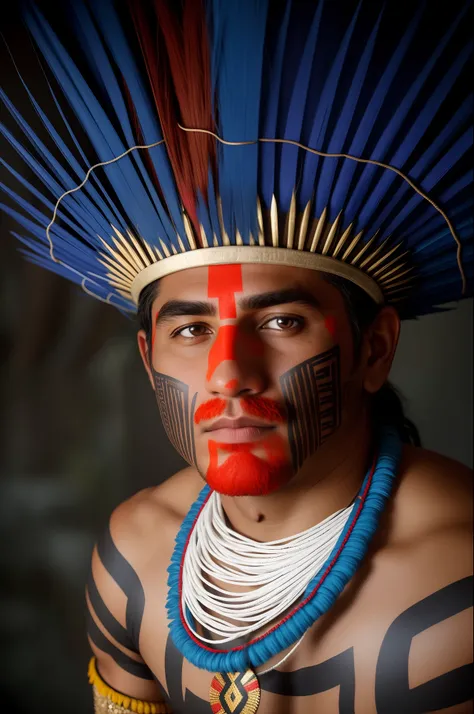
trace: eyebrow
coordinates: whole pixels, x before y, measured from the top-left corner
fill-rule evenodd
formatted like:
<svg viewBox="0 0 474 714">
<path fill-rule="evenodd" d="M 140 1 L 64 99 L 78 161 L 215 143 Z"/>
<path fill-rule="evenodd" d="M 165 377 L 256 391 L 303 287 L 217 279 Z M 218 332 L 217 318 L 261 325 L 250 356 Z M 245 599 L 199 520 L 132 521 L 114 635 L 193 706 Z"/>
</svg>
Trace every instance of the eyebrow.
<svg viewBox="0 0 474 714">
<path fill-rule="evenodd" d="M 246 311 L 264 309 L 288 303 L 297 303 L 313 309 L 321 309 L 321 302 L 308 291 L 300 287 L 293 287 L 280 290 L 272 291 L 241 298 L 238 302 L 239 309 Z M 179 316 L 202 316 L 213 317 L 217 315 L 217 309 L 215 305 L 209 302 L 201 301 L 188 301 L 175 299 L 166 302 L 159 311 L 156 321 L 156 325 L 167 321 Z"/>
<path fill-rule="evenodd" d="M 199 301 L 169 300 L 165 303 L 159 311 L 156 320 L 156 325 L 170 320 L 175 317 L 191 315 L 196 316 L 206 316 L 211 317 L 216 315 L 217 311 L 215 306 L 209 302 Z"/>
<path fill-rule="evenodd" d="M 292 287 L 289 288 L 263 293 L 242 298 L 238 303 L 241 310 L 254 310 L 263 309 L 276 306 L 287 303 L 298 303 L 314 309 L 321 309 L 321 302 L 312 293 L 301 287 Z"/>
</svg>

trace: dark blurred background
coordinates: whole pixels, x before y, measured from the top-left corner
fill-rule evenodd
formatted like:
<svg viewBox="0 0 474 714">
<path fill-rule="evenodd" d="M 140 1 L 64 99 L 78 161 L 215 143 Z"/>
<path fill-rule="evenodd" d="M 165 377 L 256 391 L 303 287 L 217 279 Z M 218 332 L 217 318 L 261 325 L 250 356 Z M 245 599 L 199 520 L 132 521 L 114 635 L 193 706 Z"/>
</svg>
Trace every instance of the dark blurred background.
<svg viewBox="0 0 474 714">
<path fill-rule="evenodd" d="M 1 451 L 0 456 L 0 711 L 9 713 L 88 714 L 93 711 L 86 673 L 89 655 L 84 626 L 84 589 L 92 546 L 114 507 L 139 489 L 162 482 L 184 464 L 166 440 L 153 395 L 140 362 L 135 340 L 136 324 L 114 309 L 90 298 L 63 279 L 24 262 L 9 231 L 18 229 L 12 220 L 2 216 L 0 248 Z M 404 325 L 391 377 L 407 398 L 408 413 L 419 426 L 424 445 L 472 466 L 472 299 L 449 313 L 431 316 Z M 31 45 L 16 20 L 3 15 L 2 31 L 23 75 L 38 96 L 50 103 Z M 16 75 L 4 43 L 0 42 L 1 85 L 36 128 L 34 113 Z M 0 154 L 13 166 L 25 173 L 11 148 L 3 142 Z M 10 128 L 14 126 L 4 110 L 1 115 Z"/>
</svg>

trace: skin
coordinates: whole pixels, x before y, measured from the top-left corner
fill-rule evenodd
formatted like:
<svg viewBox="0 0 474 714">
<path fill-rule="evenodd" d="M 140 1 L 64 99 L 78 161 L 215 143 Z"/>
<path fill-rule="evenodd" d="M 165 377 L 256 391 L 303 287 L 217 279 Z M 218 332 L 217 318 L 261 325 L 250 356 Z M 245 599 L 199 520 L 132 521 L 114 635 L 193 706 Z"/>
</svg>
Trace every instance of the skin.
<svg viewBox="0 0 474 714">
<path fill-rule="evenodd" d="M 248 521 L 260 523 L 259 536 L 267 539 L 266 530 L 270 528 L 268 540 L 276 527 L 282 538 L 297 520 L 300 530 L 314 524 L 347 503 L 360 488 L 360 473 L 365 467 L 370 446 L 370 429 L 365 407 L 365 394 L 378 390 L 387 378 L 399 335 L 399 320 L 394 308 L 383 308 L 363 347 L 360 363 L 355 366 L 350 327 L 340 292 L 312 271 L 287 267 L 246 265 L 242 269 L 242 291 L 237 297 L 237 318 L 220 318 L 217 298 L 208 298 L 209 284 L 208 268 L 200 268 L 186 271 L 186 282 L 179 272 L 163 280 L 152 310 L 152 324 L 168 301 L 175 299 L 206 302 L 214 307 L 216 316 L 183 315 L 158 323 L 153 334 L 153 349 L 150 361 L 145 333 L 138 333 L 138 344 L 151 384 L 155 387 L 153 372 L 180 379 L 188 386 L 190 395 L 197 394 L 196 409 L 215 397 L 226 401 L 226 409 L 222 416 L 238 417 L 244 414 L 240 401 L 249 396 L 262 396 L 285 408 L 280 382 L 281 377 L 310 358 L 324 353 L 337 345 L 340 351 L 340 378 L 343 394 L 340 426 L 322 446 L 308 458 L 296 474 L 291 462 L 287 419 L 275 426 L 273 433 L 281 437 L 287 452 L 286 462 L 281 465 L 281 487 L 274 493 L 236 499 L 224 498 L 226 514 L 238 529 Z M 312 296 L 320 305 L 319 309 L 292 302 L 261 310 L 239 310 L 239 300 L 281 289 L 282 285 L 287 289 L 300 289 Z M 221 328 L 235 324 L 240 329 L 235 338 L 234 359 L 221 360 L 208 379 L 209 357 Z M 195 428 L 196 466 L 204 479 L 209 465 L 209 432 L 204 432 L 202 423 Z M 313 504 L 308 505 L 307 492 L 314 489 L 321 493 L 315 512 Z M 331 474 L 332 487 L 326 488 L 327 474 Z M 183 330 L 179 336 L 171 337 L 177 330 Z M 297 320 L 305 323 L 298 327 Z"/>
<path fill-rule="evenodd" d="M 214 307 L 214 315 L 176 315 L 155 325 L 151 355 L 143 331 L 138 334 L 138 344 L 153 390 L 157 373 L 185 385 L 189 399 L 181 423 L 213 399 L 225 400 L 224 416 L 244 415 L 245 399 L 267 398 L 280 407 L 281 420 L 273 414 L 272 434 L 278 436 L 283 456 L 277 464 L 277 488 L 266 486 L 265 493 L 221 497 L 227 517 L 236 530 L 261 541 L 285 537 L 309 528 L 351 501 L 359 489 L 371 455 L 372 435 L 366 406 L 368 394 L 376 392 L 387 379 L 398 339 L 399 321 L 394 309 L 384 307 L 364 337 L 359 362 L 354 362 L 351 333 L 341 294 L 314 272 L 295 268 L 243 265 L 241 291 L 227 289 L 223 309 L 227 316 L 233 293 L 235 318 L 221 315 L 222 295 L 209 296 L 209 270 L 200 267 L 163 278 L 152 311 L 153 322 L 170 300 L 204 301 Z M 472 661 L 472 627 L 471 472 L 460 464 L 422 449 L 405 446 L 395 489 L 362 565 L 333 606 L 312 627 L 295 653 L 276 671 L 260 677 L 262 692 L 259 714 L 358 712 L 362 714 L 435 710 L 462 714 L 473 711 L 466 688 L 466 665 Z M 210 452 L 206 420 L 196 423 L 192 417 L 192 465 L 157 487 L 140 492 L 113 512 L 108 530 L 95 549 L 87 598 L 91 615 L 90 640 L 103 678 L 119 691 L 151 701 L 168 694 L 176 712 L 209 712 L 208 693 L 213 674 L 197 670 L 180 656 L 168 638 L 165 607 L 167 570 L 178 528 L 209 474 Z M 282 378 L 300 365 L 333 349 L 337 349 L 341 411 L 328 436 L 298 464 L 292 456 L 292 417 L 282 387 Z M 293 287 L 307 291 L 319 303 L 317 308 L 293 302 L 261 309 L 243 310 L 240 302 L 250 296 Z M 234 338 L 228 352 L 209 369 L 209 356 L 221 327 L 235 325 Z M 252 448 L 257 475 L 266 473 L 266 452 L 258 438 Z M 202 327 L 185 332 L 191 339 L 170 336 L 197 323 Z M 241 452 L 219 454 L 221 465 Z M 282 652 L 267 667 L 281 659 Z"/>
</svg>

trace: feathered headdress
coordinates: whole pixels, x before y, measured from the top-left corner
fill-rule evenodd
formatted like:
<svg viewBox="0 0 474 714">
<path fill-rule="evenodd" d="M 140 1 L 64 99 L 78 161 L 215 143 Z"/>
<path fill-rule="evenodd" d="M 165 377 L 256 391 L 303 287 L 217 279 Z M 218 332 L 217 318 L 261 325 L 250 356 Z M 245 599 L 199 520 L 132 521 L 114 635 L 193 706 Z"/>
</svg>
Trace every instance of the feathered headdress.
<svg viewBox="0 0 474 714">
<path fill-rule="evenodd" d="M 473 263 L 471 170 L 468 153 L 472 142 L 471 105 L 466 78 L 470 49 L 466 29 L 466 8 L 452 2 L 436 22 L 430 5 L 343 1 L 198 0 L 134 2 L 117 8 L 112 1 L 71 0 L 67 5 L 68 33 L 61 33 L 31 4 L 24 12 L 25 21 L 47 66 L 51 94 L 60 120 L 47 116 L 24 81 L 24 87 L 45 128 L 63 156 L 59 162 L 3 92 L 3 102 L 16 121 L 18 131 L 0 130 L 38 179 L 34 187 L 9 165 L 11 180 L 3 189 L 19 208 L 3 207 L 22 227 L 15 236 L 25 244 L 27 258 L 81 284 L 87 292 L 124 310 L 135 311 L 142 288 L 164 275 L 191 267 L 223 263 L 274 263 L 321 270 L 348 278 L 378 301 L 396 304 L 404 318 L 435 311 L 438 305 L 472 294 Z M 14 182 L 25 185 L 37 200 L 34 206 L 20 196 Z"/>
</svg>

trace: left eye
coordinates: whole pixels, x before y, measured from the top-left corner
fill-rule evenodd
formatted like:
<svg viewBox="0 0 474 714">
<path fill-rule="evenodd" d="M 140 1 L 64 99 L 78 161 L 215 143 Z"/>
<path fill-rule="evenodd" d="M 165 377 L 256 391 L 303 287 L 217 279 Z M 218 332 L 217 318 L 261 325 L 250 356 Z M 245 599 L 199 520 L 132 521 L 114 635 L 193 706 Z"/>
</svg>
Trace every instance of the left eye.
<svg viewBox="0 0 474 714">
<path fill-rule="evenodd" d="M 279 331 L 288 331 L 302 325 L 302 320 L 294 317 L 286 316 L 279 316 L 271 319 L 262 325 L 261 329 L 267 329 Z"/>
<path fill-rule="evenodd" d="M 209 333 L 209 329 L 204 325 L 194 324 L 181 328 L 172 334 L 173 338 L 179 336 L 187 339 L 199 337 Z"/>
</svg>

